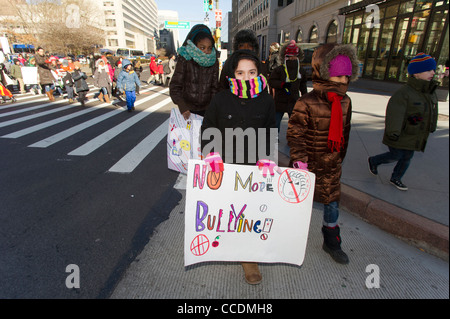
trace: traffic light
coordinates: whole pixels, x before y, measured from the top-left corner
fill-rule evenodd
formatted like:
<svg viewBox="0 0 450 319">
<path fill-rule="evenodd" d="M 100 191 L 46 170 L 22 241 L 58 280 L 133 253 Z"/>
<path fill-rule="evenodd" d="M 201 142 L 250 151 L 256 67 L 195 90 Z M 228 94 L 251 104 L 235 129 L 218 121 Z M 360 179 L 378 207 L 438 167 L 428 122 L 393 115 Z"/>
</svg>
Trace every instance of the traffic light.
<svg viewBox="0 0 450 319">
<path fill-rule="evenodd" d="M 211 12 L 213 9 L 213 0 L 208 0 L 208 8 Z"/>
</svg>

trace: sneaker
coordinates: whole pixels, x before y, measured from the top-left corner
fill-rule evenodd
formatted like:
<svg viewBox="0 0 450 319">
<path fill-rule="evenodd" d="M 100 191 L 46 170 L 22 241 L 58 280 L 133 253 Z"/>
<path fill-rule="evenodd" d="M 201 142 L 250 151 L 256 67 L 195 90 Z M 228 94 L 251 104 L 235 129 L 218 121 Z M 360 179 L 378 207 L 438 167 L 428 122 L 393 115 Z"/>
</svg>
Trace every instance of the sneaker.
<svg viewBox="0 0 450 319">
<path fill-rule="evenodd" d="M 375 176 L 378 175 L 377 166 L 373 165 L 371 162 L 371 157 L 368 157 L 368 167 L 371 174 Z"/>
<path fill-rule="evenodd" d="M 398 189 L 404 191 L 408 190 L 408 187 L 401 182 L 400 180 L 390 179 L 390 183 L 396 187 Z"/>
</svg>

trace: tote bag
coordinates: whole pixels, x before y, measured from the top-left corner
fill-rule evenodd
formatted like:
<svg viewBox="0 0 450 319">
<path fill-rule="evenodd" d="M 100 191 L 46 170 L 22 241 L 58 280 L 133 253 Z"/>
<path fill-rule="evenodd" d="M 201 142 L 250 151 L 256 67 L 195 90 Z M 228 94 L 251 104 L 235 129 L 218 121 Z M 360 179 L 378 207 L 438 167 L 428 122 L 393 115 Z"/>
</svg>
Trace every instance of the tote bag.
<svg viewBox="0 0 450 319">
<path fill-rule="evenodd" d="M 168 168 L 172 170 L 187 174 L 188 164 L 189 159 L 196 159 L 200 160 L 202 159 L 200 139 L 200 131 L 203 117 L 196 114 L 191 113 L 189 120 L 185 120 L 178 108 L 173 108 L 171 111 L 167 139 L 167 154 Z"/>
</svg>

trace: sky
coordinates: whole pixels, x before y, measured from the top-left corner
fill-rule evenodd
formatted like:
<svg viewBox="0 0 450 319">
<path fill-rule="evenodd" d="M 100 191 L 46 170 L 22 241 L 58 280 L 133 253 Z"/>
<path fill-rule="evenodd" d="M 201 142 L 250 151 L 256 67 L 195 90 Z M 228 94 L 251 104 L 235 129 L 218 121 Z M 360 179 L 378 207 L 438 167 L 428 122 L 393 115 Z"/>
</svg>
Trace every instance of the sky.
<svg viewBox="0 0 450 319">
<path fill-rule="evenodd" d="M 205 13 L 203 10 L 203 0 L 155 0 L 156 5 L 157 3 L 158 10 L 170 10 L 178 12 L 179 21 L 190 21 L 191 27 L 196 24 L 204 23 Z M 232 0 L 219 0 L 219 9 L 221 9 L 223 13 L 223 18 L 225 17 L 225 13 L 231 11 L 231 6 Z M 215 27 L 214 11 L 209 11 L 209 27 Z M 179 32 L 180 37 L 180 41 L 183 42 L 187 35 L 189 30 L 180 29 Z M 215 9 L 216 0 L 213 0 L 214 8 Z"/>
</svg>

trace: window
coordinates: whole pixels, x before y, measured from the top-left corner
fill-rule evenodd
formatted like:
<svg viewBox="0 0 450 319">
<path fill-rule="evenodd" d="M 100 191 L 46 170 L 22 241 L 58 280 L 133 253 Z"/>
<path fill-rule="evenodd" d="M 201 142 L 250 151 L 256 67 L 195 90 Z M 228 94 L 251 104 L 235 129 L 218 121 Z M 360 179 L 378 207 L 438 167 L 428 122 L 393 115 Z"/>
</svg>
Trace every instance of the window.
<svg viewBox="0 0 450 319">
<path fill-rule="evenodd" d="M 318 30 L 316 26 L 315 25 L 311 27 L 309 34 L 309 43 L 318 43 Z"/>
<path fill-rule="evenodd" d="M 303 41 L 303 33 L 301 28 L 299 26 L 299 28 L 296 35 L 296 42 L 298 43 L 302 43 Z"/>
<path fill-rule="evenodd" d="M 337 43 L 337 42 L 338 36 L 337 38 L 338 30 L 338 26 L 336 20 L 334 20 L 329 24 L 328 28 L 327 33 L 326 43 Z"/>
</svg>

